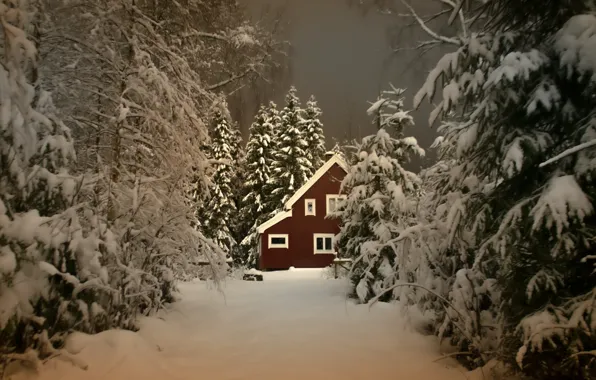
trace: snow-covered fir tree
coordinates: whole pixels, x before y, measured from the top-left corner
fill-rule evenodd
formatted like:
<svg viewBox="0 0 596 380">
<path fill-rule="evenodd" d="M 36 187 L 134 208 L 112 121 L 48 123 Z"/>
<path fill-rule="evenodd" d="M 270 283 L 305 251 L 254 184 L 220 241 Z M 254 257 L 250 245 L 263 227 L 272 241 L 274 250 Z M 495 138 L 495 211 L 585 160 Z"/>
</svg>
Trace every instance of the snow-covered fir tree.
<svg viewBox="0 0 596 380">
<path fill-rule="evenodd" d="M 231 146 L 231 154 L 233 161 L 240 164 L 244 162 L 246 153 L 244 148 L 242 135 L 239 124 L 236 121 L 231 128 L 231 132 L 232 136 L 231 141 L 232 141 Z M 241 175 L 240 170 L 237 170 L 238 174 Z"/>
<path fill-rule="evenodd" d="M 403 130 L 413 125 L 413 119 L 403 108 L 402 91 L 394 89 L 383 93 L 382 97 L 369 108 L 368 113 L 376 116 L 374 121 L 378 128 L 377 134 L 364 138 L 356 153 L 355 162 L 342 182 L 341 191 L 346 197 L 335 216 L 340 218 L 340 233 L 338 239 L 339 250 L 344 256 L 353 259 L 353 264 L 349 274 L 354 293 L 362 303 L 375 298 L 383 300 L 394 298 L 391 287 L 400 277 L 404 277 L 401 262 L 405 255 L 402 251 L 407 248 L 393 242 L 400 232 L 412 223 L 420 182 L 417 176 L 401 167 L 410 154 L 425 154 L 413 137 L 404 137 Z M 396 136 L 392 138 L 390 131 Z"/>
<path fill-rule="evenodd" d="M 233 187 L 236 174 L 236 165 L 233 154 L 238 153 L 237 138 L 232 128 L 226 102 L 221 100 L 216 106 L 213 114 L 209 144 L 206 148 L 208 156 L 212 162 L 212 172 L 209 177 L 210 183 L 207 197 L 199 209 L 198 216 L 201 231 L 219 245 L 224 251 L 229 253 L 231 249 L 236 243 L 232 235 L 232 229 L 236 217 L 237 211 L 234 199 L 235 191 Z"/>
<path fill-rule="evenodd" d="M 272 153 L 273 155 L 277 148 L 280 141 L 281 131 L 281 117 L 279 109 L 278 111 L 278 106 L 274 101 L 270 101 L 267 107 L 267 119 L 273 130 L 272 135 L 272 146 L 271 144 Z"/>
<path fill-rule="evenodd" d="M 220 91 L 240 83 L 247 84 L 254 75 L 262 74 L 271 61 L 271 35 L 245 21 L 239 6 L 232 0 L 224 7 L 207 7 L 196 2 L 161 2 L 116 0 L 78 1 L 3 1 L 0 6 L 2 36 L 0 79 L 2 134 L 0 140 L 0 378 L 7 355 L 37 367 L 36 354 L 68 357 L 68 352 L 54 351 L 52 345 L 60 346 L 69 331 L 94 332 L 109 328 L 135 328 L 138 313 L 149 314 L 173 299 L 175 280 L 186 273 L 188 262 L 199 258 L 212 261 L 211 276 L 216 281 L 224 267 L 222 250 L 190 225 L 195 217 L 189 195 L 200 197 L 205 192 L 207 165 L 201 146 L 207 136 L 206 112 Z M 195 29 L 200 23 L 209 33 Z M 198 47 L 204 54 L 194 55 Z"/>
<path fill-rule="evenodd" d="M 60 354 L 58 347 L 63 341 L 64 335 L 72 326 L 72 320 L 77 318 L 80 330 L 92 332 L 113 326 L 113 320 L 105 313 L 112 300 L 107 268 L 102 265 L 102 253 L 107 256 L 114 255 L 118 249 L 107 242 L 111 233 L 95 214 L 95 207 L 84 199 L 92 193 L 93 183 L 71 175 L 68 168 L 76 159 L 71 132 L 56 115 L 50 94 L 38 85 L 40 70 L 36 42 L 27 34 L 39 19 L 31 5 L 24 2 L 14 2 L 11 7 L 0 5 L 0 14 L 3 43 L 0 49 L 0 124 L 2 132 L 0 136 L 0 374 L 7 355 L 17 359 L 25 351 L 22 360 L 33 366 L 39 366 L 41 357 Z"/>
<path fill-rule="evenodd" d="M 308 145 L 304 128 L 301 105 L 296 93 L 296 88 L 292 86 L 285 98 L 286 104 L 279 114 L 279 125 L 276 127 L 271 175 L 268 184 L 271 196 L 270 200 L 276 209 L 282 206 L 287 199 L 308 180 L 309 176 L 312 172 L 312 166 L 307 153 Z"/>
<path fill-rule="evenodd" d="M 234 174 L 231 186 L 233 193 L 233 201 L 236 212 L 230 226 L 232 236 L 235 242 L 230 252 L 230 255 L 236 265 L 243 265 L 248 254 L 248 249 L 240 244 L 246 235 L 251 225 L 249 220 L 238 217 L 240 211 L 243 206 L 242 200 L 247 194 L 247 190 L 244 184 L 248 174 L 246 170 L 246 151 L 239 125 L 236 121 L 232 129 L 232 150 L 231 154 L 233 164 Z"/>
<path fill-rule="evenodd" d="M 250 128 L 248 141 L 246 149 L 246 176 L 244 186 L 246 195 L 242 200 L 242 207 L 239 214 L 239 219 L 247 221 L 251 224 L 246 237 L 242 240 L 242 245 L 248 247 L 249 256 L 245 258 L 244 263 L 251 266 L 254 263 L 256 246 L 256 229 L 269 215 L 273 210 L 269 208 L 272 203 L 268 201 L 269 195 L 266 191 L 266 187 L 270 177 L 273 151 L 273 137 L 274 128 L 271 122 L 271 104 L 269 108 L 261 106 Z"/>
<path fill-rule="evenodd" d="M 269 123 L 273 129 L 273 135 L 274 139 L 278 137 L 281 124 L 281 119 L 277 104 L 271 100 L 267 107 L 267 118 Z M 274 147 L 277 141 L 273 141 Z"/>
<path fill-rule="evenodd" d="M 319 168 L 324 164 L 325 154 L 325 139 L 323 127 L 320 117 L 322 113 L 314 96 L 311 96 L 306 105 L 304 112 L 304 127 L 303 125 L 306 135 L 305 139 L 307 143 L 307 157 L 311 163 L 312 167 L 312 171 L 309 177 Z"/>
<path fill-rule="evenodd" d="M 563 379 L 593 378 L 596 374 L 593 357 L 596 313 L 596 286 L 593 255 L 595 234 L 593 180 L 596 168 L 596 150 L 590 144 L 596 136 L 594 91 L 596 27 L 593 1 L 551 3 L 529 0 L 515 2 L 496 0 L 482 10 L 491 23 L 478 33 L 442 39 L 456 46 L 456 50 L 441 59 L 414 100 L 417 106 L 424 97 L 431 97 L 442 82 L 440 101 L 431 115 L 431 121 L 443 115 L 441 149 L 449 174 L 436 190 L 437 198 L 444 206 L 432 228 L 443 226 L 445 239 L 438 247 L 439 263 L 451 261 L 454 265 L 447 274 L 449 312 L 438 322 L 441 331 L 450 330 L 459 346 L 477 366 L 497 355 L 533 376 Z"/>
</svg>

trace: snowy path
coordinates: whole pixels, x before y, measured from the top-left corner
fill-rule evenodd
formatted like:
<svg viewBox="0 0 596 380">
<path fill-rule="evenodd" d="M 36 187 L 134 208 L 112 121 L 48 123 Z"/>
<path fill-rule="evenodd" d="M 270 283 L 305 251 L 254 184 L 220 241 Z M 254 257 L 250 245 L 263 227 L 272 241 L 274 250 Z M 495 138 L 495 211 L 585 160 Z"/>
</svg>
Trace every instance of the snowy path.
<svg viewBox="0 0 596 380">
<path fill-rule="evenodd" d="M 69 350 L 79 352 L 78 356 L 90 364 L 87 371 L 79 370 L 61 360 L 53 360 L 46 365 L 41 376 L 42 380 L 107 379 L 113 380 L 188 379 L 231 380 L 235 379 L 260 380 L 328 379 L 357 380 L 456 379 L 461 380 L 467 378 L 460 368 L 447 368 L 445 363 L 432 363 L 440 355 L 434 337 L 423 337 L 403 327 L 399 312 L 391 305 L 378 305 L 370 309 L 344 301 L 343 281 L 323 279 L 319 271 L 303 270 L 267 274 L 264 282 L 229 281 L 225 286 L 226 297 L 206 288 L 204 283 L 190 283 L 181 285 L 182 300 L 174 305 L 161 319 L 145 319 L 139 333 L 111 331 L 93 337 L 81 335 L 71 342 Z"/>
</svg>

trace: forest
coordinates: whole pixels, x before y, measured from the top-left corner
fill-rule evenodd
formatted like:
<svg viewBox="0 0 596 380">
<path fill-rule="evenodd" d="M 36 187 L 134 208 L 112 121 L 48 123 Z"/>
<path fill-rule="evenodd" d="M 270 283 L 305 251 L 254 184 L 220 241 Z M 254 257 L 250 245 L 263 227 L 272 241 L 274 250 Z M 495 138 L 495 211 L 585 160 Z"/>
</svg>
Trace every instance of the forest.
<svg viewBox="0 0 596 380">
<path fill-rule="evenodd" d="M 277 32 L 276 15 L 256 21 L 234 0 L 1 0 L 0 9 L 0 376 L 11 363 L 23 363 L 41 370 L 47 360 L 59 356 L 81 367 L 76 355 L 64 348 L 71 334 L 142 329 L 138 321 L 162 312 L 179 301 L 179 287 L 198 279 L 219 289 L 239 272 L 259 269 L 257 227 L 283 210 L 284 203 L 324 165 L 328 151 L 342 158 L 350 168 L 340 186 L 345 197 L 332 216 L 339 221 L 338 255 L 352 263 L 345 277 L 350 301 L 361 305 L 394 304 L 404 311 L 416 310 L 426 317 L 425 331 L 454 348 L 448 356 L 469 371 L 497 362 L 507 367 L 507 375 L 541 379 L 594 379 L 596 375 L 596 221 L 594 214 L 596 153 L 596 3 L 592 0 L 440 0 L 441 12 L 431 15 L 418 13 L 415 2 L 404 0 L 351 0 L 351 5 L 402 19 L 426 33 L 426 41 L 392 41 L 424 54 L 433 48 L 445 51 L 411 100 L 396 77 L 368 104 L 361 105 L 377 132 L 356 141 L 327 139 L 316 95 L 299 93 L 300 89 L 289 85 L 282 105 L 263 98 L 245 135 L 234 117 L 240 91 L 265 94 L 287 63 L 287 45 Z M 431 147 L 421 147 L 411 131 L 432 126 L 438 135 Z M 410 162 L 431 152 L 438 159 L 417 172 Z M 427 120 L 415 120 L 411 113 L 428 102 L 432 108 Z"/>
</svg>

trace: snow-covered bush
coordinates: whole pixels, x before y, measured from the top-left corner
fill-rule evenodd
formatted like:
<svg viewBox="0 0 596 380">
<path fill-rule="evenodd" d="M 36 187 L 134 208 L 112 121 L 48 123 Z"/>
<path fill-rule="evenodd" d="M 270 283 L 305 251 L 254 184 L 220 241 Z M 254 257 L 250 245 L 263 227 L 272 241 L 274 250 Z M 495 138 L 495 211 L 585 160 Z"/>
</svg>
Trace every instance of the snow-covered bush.
<svg viewBox="0 0 596 380">
<path fill-rule="evenodd" d="M 0 127 L 2 132 L 0 136 L 0 373 L 4 359 L 24 360 L 35 366 L 40 365 L 39 358 L 58 353 L 57 347 L 71 327 L 90 332 L 115 325 L 113 317 L 105 310 L 117 301 L 117 296 L 109 285 L 108 269 L 104 266 L 106 256 L 117 253 L 117 248 L 110 246 L 110 231 L 97 215 L 92 203 L 85 199 L 92 191 L 96 178 L 70 175 L 68 168 L 76 158 L 70 131 L 56 115 L 50 94 L 39 85 L 39 63 L 37 46 L 28 34 L 36 25 L 31 25 L 33 9 L 25 2 L 12 2 L 12 6 L 0 2 L 1 32 L 3 43 L 0 49 Z"/>
<path fill-rule="evenodd" d="M 52 353 L 67 331 L 80 330 L 91 332 L 113 327 L 134 328 L 138 312 L 147 314 L 174 299 L 175 282 L 194 270 L 197 262 L 208 261 L 209 278 L 216 282 L 226 270 L 225 253 L 197 229 L 196 202 L 208 186 L 207 172 L 209 164 L 201 148 L 208 138 L 204 120 L 210 105 L 220 97 L 213 92 L 248 79 L 268 64 L 271 52 L 268 35 L 241 20 L 237 2 L 227 1 L 216 10 L 202 2 L 166 2 L 115 0 L 77 0 L 17 1 L 0 1 L 2 40 L 0 78 L 0 119 L 3 132 L 0 137 L 0 353 L 3 357 L 32 361 Z M 210 28 L 210 32 L 195 30 L 197 24 Z M 229 52 L 236 52 L 234 62 L 229 62 Z M 217 70 L 212 63 L 225 64 Z M 239 72 L 230 79 L 230 70 Z"/>
<path fill-rule="evenodd" d="M 404 281 L 408 276 L 403 260 L 407 258 L 407 247 L 393 241 L 403 229 L 408 227 L 414 216 L 417 197 L 420 185 L 419 179 L 415 174 L 404 169 L 402 165 L 410 154 L 425 154 L 413 137 L 404 137 L 403 130 L 413 125 L 413 118 L 403 109 L 402 90 L 394 89 L 383 93 L 380 99 L 371 106 L 367 113 L 374 116 L 379 131 L 374 135 L 365 137 L 359 147 L 353 164 L 341 185 L 341 192 L 347 196 L 333 217 L 339 217 L 341 230 L 338 239 L 339 250 L 344 257 L 351 258 L 353 262 L 349 276 L 353 286 L 354 295 L 363 303 L 375 298 L 383 300 L 391 299 L 398 295 L 401 289 L 395 287 L 395 292 L 388 292 L 397 281 Z M 396 134 L 396 138 L 390 136 L 390 133 Z"/>
</svg>

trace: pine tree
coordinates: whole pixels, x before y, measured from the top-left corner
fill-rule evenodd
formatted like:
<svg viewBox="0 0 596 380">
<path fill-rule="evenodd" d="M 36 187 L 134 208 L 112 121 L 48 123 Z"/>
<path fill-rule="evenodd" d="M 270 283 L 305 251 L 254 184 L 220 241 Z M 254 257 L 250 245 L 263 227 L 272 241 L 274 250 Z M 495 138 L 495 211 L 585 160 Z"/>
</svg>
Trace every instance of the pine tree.
<svg viewBox="0 0 596 380">
<path fill-rule="evenodd" d="M 593 180 L 596 169 L 594 147 L 568 151 L 595 139 L 594 94 L 596 23 L 592 1 L 556 2 L 495 0 L 482 10 L 486 19 L 491 21 L 479 33 L 450 39 L 458 48 L 442 58 L 415 99 L 415 106 L 425 97 L 433 97 L 439 78 L 445 84 L 440 101 L 430 120 L 442 116 L 442 158 L 450 163 L 449 178 L 435 191 L 445 206 L 442 219 L 447 238 L 438 253 L 455 264 L 449 276 L 449 299 L 455 310 L 438 322 L 442 331 L 450 328 L 462 351 L 471 352 L 476 365 L 482 365 L 496 353 L 534 376 L 564 379 L 593 378 L 596 374 L 593 358 L 596 313 L 593 246 L 596 235 L 593 200 L 596 195 Z"/>
<path fill-rule="evenodd" d="M 246 236 L 242 242 L 242 245 L 248 247 L 248 256 L 244 259 L 244 263 L 250 266 L 254 264 L 256 245 L 256 229 L 269 215 L 273 210 L 269 208 L 272 203 L 268 201 L 269 195 L 266 191 L 271 171 L 273 134 L 274 128 L 271 122 L 272 108 L 270 104 L 269 110 L 266 106 L 261 106 L 249 131 L 249 137 L 246 154 L 246 172 L 247 174 L 244 185 L 246 195 L 242 200 L 242 208 L 240 211 L 239 220 L 250 221 L 249 230 Z"/>
<path fill-rule="evenodd" d="M 416 175 L 404 169 L 402 165 L 410 153 L 424 154 L 413 137 L 403 137 L 403 129 L 413 125 L 413 118 L 402 110 L 401 90 L 394 89 L 383 93 L 383 97 L 372 106 L 368 112 L 376 116 L 374 122 L 378 128 L 378 133 L 364 138 L 356 153 L 355 162 L 342 182 L 341 192 L 348 195 L 336 214 L 340 219 L 341 229 L 338 240 L 339 250 L 347 257 L 353 260 L 350 277 L 354 292 L 361 302 L 367 302 L 376 296 L 382 300 L 392 299 L 393 295 L 387 291 L 399 276 L 402 254 L 394 241 L 401 231 L 411 224 L 415 209 L 415 204 L 420 182 Z M 393 132 L 398 138 L 391 137 L 389 131 Z"/>
<path fill-rule="evenodd" d="M 207 155 L 214 163 L 213 171 L 210 177 L 209 193 L 200 208 L 198 217 L 201 229 L 206 236 L 214 241 L 225 251 L 229 253 L 231 249 L 236 243 L 232 235 L 232 227 L 235 220 L 236 208 L 234 201 L 234 190 L 233 186 L 236 173 L 233 154 L 238 152 L 236 145 L 237 140 L 234 132 L 230 125 L 229 117 L 226 104 L 222 102 L 215 110 L 212 121 L 210 143 L 207 149 Z"/>
<path fill-rule="evenodd" d="M 325 138 L 323 129 L 323 125 L 320 120 L 321 111 L 317 104 L 315 97 L 311 96 L 304 111 L 304 129 L 306 134 L 307 148 L 307 156 L 312 166 L 312 171 L 309 176 L 310 177 L 319 168 L 324 164 L 325 148 Z"/>
<path fill-rule="evenodd" d="M 292 86 L 286 96 L 286 105 L 280 113 L 280 123 L 276 135 L 275 148 L 273 154 L 272 171 L 269 183 L 271 190 L 271 201 L 276 209 L 281 207 L 294 193 L 298 189 L 307 181 L 312 170 L 312 165 L 308 158 L 307 150 L 308 146 L 303 128 L 302 118 L 301 113 L 300 102 L 296 94 L 296 89 Z"/>
</svg>

